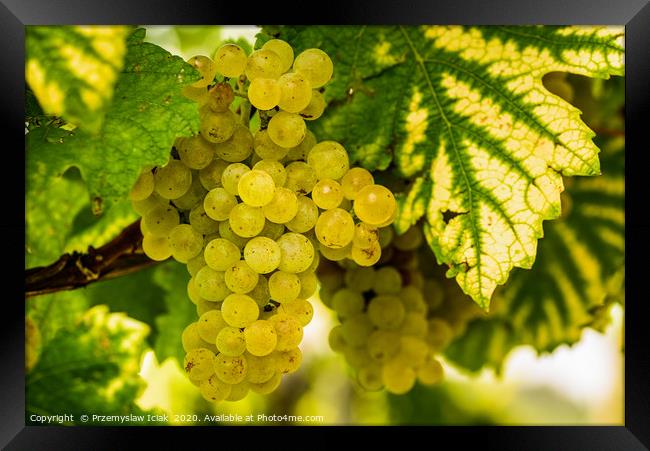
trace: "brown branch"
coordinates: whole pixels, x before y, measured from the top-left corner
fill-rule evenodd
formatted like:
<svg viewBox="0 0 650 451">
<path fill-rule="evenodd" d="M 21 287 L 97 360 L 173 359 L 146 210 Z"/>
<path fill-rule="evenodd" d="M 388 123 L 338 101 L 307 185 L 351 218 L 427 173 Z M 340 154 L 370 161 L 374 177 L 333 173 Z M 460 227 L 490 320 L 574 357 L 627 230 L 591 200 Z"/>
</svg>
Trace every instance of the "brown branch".
<svg viewBox="0 0 650 451">
<path fill-rule="evenodd" d="M 26 297 L 83 287 L 97 281 L 110 279 L 135 272 L 158 263 L 149 259 L 142 251 L 141 245 L 142 239 L 140 228 L 140 219 L 128 226 L 114 239 L 97 249 L 90 247 L 86 253 L 73 252 L 64 254 L 55 262 L 47 266 L 27 269 L 25 273 L 26 288 L 25 293 Z"/>
</svg>

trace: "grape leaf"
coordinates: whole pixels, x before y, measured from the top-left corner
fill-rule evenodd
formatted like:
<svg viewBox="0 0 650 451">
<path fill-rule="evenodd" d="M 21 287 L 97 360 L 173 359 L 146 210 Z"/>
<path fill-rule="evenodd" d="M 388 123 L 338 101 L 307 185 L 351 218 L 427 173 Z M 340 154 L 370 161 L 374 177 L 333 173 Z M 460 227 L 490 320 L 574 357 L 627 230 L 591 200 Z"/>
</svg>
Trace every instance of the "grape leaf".
<svg viewBox="0 0 650 451">
<path fill-rule="evenodd" d="M 288 40 L 298 52 L 309 47 L 320 47 L 333 58 L 334 76 L 325 93 L 330 106 L 315 128 L 318 138 L 342 141 L 354 160 L 369 169 L 395 169 L 413 184 L 400 198 L 400 209 L 395 225 L 401 233 L 423 216 L 426 220 L 424 231 L 439 263 L 449 265 L 448 277 L 455 277 L 461 288 L 486 310 L 496 286 L 505 283 L 512 268 L 530 268 L 535 260 L 537 239 L 543 236 L 542 221 L 559 217 L 563 175 L 599 175 L 598 149 L 591 140 L 594 134 L 581 120 L 579 110 L 543 88 L 542 75 L 557 70 L 601 78 L 624 74 L 623 28 L 599 27 L 470 27 L 456 26 L 402 27 L 277 27 L 266 29 L 267 34 Z"/>
<path fill-rule="evenodd" d="M 77 421 L 80 414 L 126 414 L 140 412 L 134 402 L 143 387 L 143 382 L 139 375 L 140 361 L 144 348 L 144 339 L 148 332 L 148 326 L 119 313 L 109 313 L 107 306 L 97 306 L 87 311 L 74 327 L 62 328 L 48 341 L 43 343 L 39 361 L 26 378 L 26 419 L 29 423 L 30 414 L 51 414 L 68 413 L 74 415 Z"/>
<path fill-rule="evenodd" d="M 143 42 L 144 30 L 138 29 L 127 40 L 127 52 L 123 70 L 120 74 L 115 87 L 114 99 L 107 111 L 100 133 L 94 136 L 81 129 L 69 131 L 53 127 L 39 127 L 31 130 L 27 135 L 27 172 L 47 179 L 61 174 L 72 165 L 78 167 L 85 181 L 96 212 L 101 211 L 103 199 L 114 199 L 126 195 L 144 165 L 160 165 L 167 161 L 172 144 L 177 136 L 193 134 L 198 130 L 199 118 L 196 104 L 181 95 L 181 88 L 199 78 L 198 73 L 181 59 L 152 44 Z"/>
<path fill-rule="evenodd" d="M 45 112 L 50 115 L 59 116 L 91 133 L 96 133 L 100 130 L 108 107 L 113 97 L 113 89 L 123 64 L 126 51 L 126 39 L 131 27 L 119 26 L 27 26 L 26 31 L 26 80 Z"/>
<path fill-rule="evenodd" d="M 468 369 L 476 371 L 486 365 L 499 369 L 507 354 L 514 346 L 524 344 L 531 345 L 539 352 L 549 352 L 562 344 L 572 344 L 580 339 L 581 332 L 586 326 L 603 330 L 605 311 L 613 301 L 622 299 L 625 237 L 624 214 L 624 148 L 620 139 L 614 139 L 604 144 L 601 159 L 603 175 L 596 178 L 583 178 L 572 180 L 563 196 L 564 212 L 562 218 L 546 226 L 544 239 L 540 240 L 536 266 L 530 271 L 515 270 L 508 285 L 496 290 L 494 298 L 495 307 L 488 318 L 475 320 L 469 324 L 466 332 L 453 342 L 446 352 L 451 359 Z"/>
</svg>

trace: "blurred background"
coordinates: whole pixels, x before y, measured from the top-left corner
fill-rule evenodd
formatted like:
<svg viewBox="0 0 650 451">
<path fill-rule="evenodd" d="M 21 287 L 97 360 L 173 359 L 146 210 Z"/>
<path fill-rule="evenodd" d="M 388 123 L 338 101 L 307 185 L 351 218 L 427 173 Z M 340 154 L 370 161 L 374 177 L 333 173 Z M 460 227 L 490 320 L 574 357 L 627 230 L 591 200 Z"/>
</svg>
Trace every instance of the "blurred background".
<svg viewBox="0 0 650 451">
<path fill-rule="evenodd" d="M 251 414 L 321 416 L 313 424 L 376 425 L 394 424 L 531 425 L 557 424 L 622 425 L 624 420 L 624 372 L 623 337 L 624 309 L 620 302 L 607 303 L 599 314 L 600 322 L 577 332 L 575 345 L 561 345 L 551 352 L 539 355 L 532 346 L 515 346 L 500 365 L 488 365 L 471 372 L 450 359 L 444 359 L 445 381 L 433 388 L 418 386 L 403 396 L 363 392 L 352 382 L 350 370 L 342 356 L 330 350 L 327 338 L 330 329 L 337 324 L 334 314 L 317 299 L 312 300 L 315 312 L 313 321 L 306 328 L 302 347 L 304 359 L 299 371 L 284 378 L 279 390 L 265 397 L 251 393 L 242 401 L 209 405 L 185 376 L 176 356 L 181 355 L 180 332 L 195 316 L 194 306 L 186 299 L 185 286 L 189 277 L 183 264 L 168 262 L 115 280 L 93 284 L 86 289 L 41 296 L 28 300 L 27 317 L 40 328 L 38 342 L 49 342 L 47 349 L 41 349 L 27 330 L 27 340 L 41 357 L 56 361 L 57 354 L 92 346 L 73 334 L 61 337 L 56 332 L 81 320 L 102 339 L 108 340 L 107 351 L 113 365 L 108 372 L 99 359 L 63 381 L 49 373 L 32 372 L 28 377 L 28 413 L 44 414 L 87 409 L 95 403 L 96 409 L 114 413 L 152 412 L 169 414 L 170 424 L 187 424 L 195 421 L 178 415 L 233 413 L 245 416 Z M 147 40 L 187 59 L 198 54 L 211 55 L 226 40 L 254 45 L 257 26 L 215 27 L 147 26 Z M 61 244 L 65 251 L 78 250 L 106 241 L 138 217 L 128 203 L 113 206 L 99 221 L 83 205 L 78 206 Z M 596 81 L 561 75 L 577 91 L 606 92 L 609 108 L 592 108 L 591 117 L 583 117 L 593 129 L 603 129 L 597 138 L 607 148 L 624 149 L 622 116 L 623 80 Z M 84 190 L 78 173 L 67 171 L 61 185 L 48 193 L 51 202 Z M 105 379 L 113 381 L 101 392 L 94 391 L 91 382 Z M 113 336 L 123 337 L 120 349 L 112 349 Z M 46 251 L 42 261 L 31 259 L 29 265 L 48 264 Z M 34 213 L 29 217 L 36 222 L 47 222 Z M 59 232 L 45 229 L 52 240 Z M 64 383 L 66 394 L 55 387 Z M 547 85 L 553 91 L 552 80 Z"/>
</svg>

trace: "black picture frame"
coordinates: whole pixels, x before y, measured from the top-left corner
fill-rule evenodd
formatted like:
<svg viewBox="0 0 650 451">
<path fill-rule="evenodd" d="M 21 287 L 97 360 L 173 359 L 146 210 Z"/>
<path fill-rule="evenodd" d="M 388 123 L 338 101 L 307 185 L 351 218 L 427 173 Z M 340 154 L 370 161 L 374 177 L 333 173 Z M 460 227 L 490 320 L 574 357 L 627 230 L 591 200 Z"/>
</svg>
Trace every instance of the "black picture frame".
<svg viewBox="0 0 650 451">
<path fill-rule="evenodd" d="M 289 13 L 308 11 L 304 4 L 271 3 L 251 8 L 240 2 L 183 2 L 178 0 L 114 1 L 66 0 L 4 0 L 0 6 L 0 34 L 2 41 L 2 126 L 4 130 L 5 167 L 0 176 L 3 212 L 0 216 L 0 240 L 5 250 L 2 274 L 5 290 L 0 347 L 2 354 L 0 377 L 0 446 L 15 450 L 93 449 L 128 449 L 141 446 L 134 435 L 147 434 L 165 442 L 164 449 L 186 447 L 189 431 L 192 443 L 213 428 L 153 427 L 87 427 L 25 426 L 24 371 L 24 304 L 18 303 L 24 292 L 20 282 L 24 272 L 16 263 L 24 259 L 24 204 L 18 195 L 11 195 L 24 180 L 24 172 L 18 170 L 25 158 L 17 149 L 24 137 L 24 26 L 41 24 L 238 24 L 256 21 L 266 23 L 301 23 L 316 20 L 320 23 L 487 24 L 604 24 L 626 25 L 626 291 L 631 293 L 625 316 L 625 425 L 618 427 L 440 427 L 424 432 L 436 445 L 449 441 L 459 448 L 474 442 L 485 449 L 548 450 L 634 450 L 650 448 L 650 342 L 645 331 L 650 323 L 650 305 L 645 297 L 650 251 L 650 222 L 643 213 L 647 181 L 645 160 L 649 152 L 646 135 L 650 97 L 650 5 L 647 0 L 525 0 L 457 0 L 432 2 L 379 0 L 365 4 L 338 1 L 314 4 L 318 12 L 290 18 Z M 328 434 L 331 428 L 317 428 L 316 434 Z M 9 135 L 20 142 L 11 146 L 7 144 Z M 381 439 L 383 432 L 372 431 L 373 436 Z"/>
</svg>

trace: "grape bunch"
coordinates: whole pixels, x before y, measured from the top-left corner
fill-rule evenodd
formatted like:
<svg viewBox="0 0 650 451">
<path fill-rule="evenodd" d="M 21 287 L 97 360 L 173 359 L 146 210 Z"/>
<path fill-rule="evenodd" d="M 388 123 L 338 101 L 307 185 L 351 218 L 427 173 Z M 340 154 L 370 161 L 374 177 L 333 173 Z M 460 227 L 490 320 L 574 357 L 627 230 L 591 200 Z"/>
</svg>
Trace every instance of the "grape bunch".
<svg viewBox="0 0 650 451">
<path fill-rule="evenodd" d="M 186 288 L 189 298 L 196 306 L 198 320 L 188 325 L 181 337 L 185 353 L 184 368 L 205 399 L 212 402 L 240 400 L 250 391 L 266 394 L 278 388 L 283 375 L 296 371 L 301 365 L 303 329 L 312 320 L 313 308 L 308 300 L 319 287 L 315 271 L 322 255 L 333 260 L 349 259 L 362 266 L 373 265 L 381 256 L 379 237 L 396 216 L 396 200 L 388 189 L 375 183 L 372 175 L 363 168 L 351 168 L 346 149 L 336 141 L 317 141 L 304 122 L 319 118 L 326 105 L 320 90 L 333 74 L 331 59 L 319 49 L 306 49 L 295 58 L 288 43 L 274 38 L 248 56 L 238 45 L 227 44 L 218 49 L 213 58 L 196 56 L 189 60 L 203 78 L 183 90 L 184 95 L 197 103 L 201 120 L 198 135 L 177 138 L 165 166 L 144 168 L 130 193 L 134 209 L 142 216 L 143 252 L 153 260 L 161 261 L 171 257 L 186 265 L 191 277 Z M 251 104 L 259 113 L 260 127 L 253 133 L 250 128 Z"/>
<path fill-rule="evenodd" d="M 340 323 L 330 331 L 329 342 L 332 350 L 343 354 L 348 364 L 356 370 L 356 379 L 360 387 L 368 391 L 376 391 L 384 388 L 395 395 L 409 392 L 417 381 L 425 385 L 436 385 L 443 377 L 443 368 L 436 356 L 442 352 L 462 325 L 472 316 L 463 313 L 468 310 L 475 312 L 470 303 L 452 303 L 461 307 L 448 316 L 443 313 L 448 311 L 444 302 L 445 290 L 434 278 L 425 278 L 421 270 L 417 251 L 423 241 L 421 229 L 415 226 L 402 235 L 396 237 L 390 228 L 382 237 L 381 243 L 384 253 L 376 267 L 364 267 L 351 262 L 333 263 L 323 260 L 318 267 L 318 275 L 322 285 L 320 295 L 322 302 L 336 313 Z"/>
</svg>

